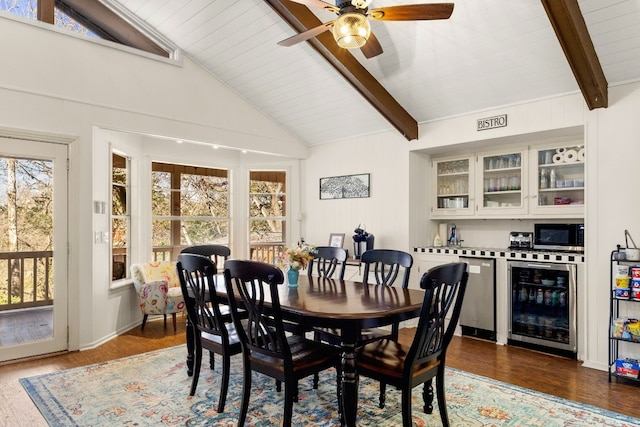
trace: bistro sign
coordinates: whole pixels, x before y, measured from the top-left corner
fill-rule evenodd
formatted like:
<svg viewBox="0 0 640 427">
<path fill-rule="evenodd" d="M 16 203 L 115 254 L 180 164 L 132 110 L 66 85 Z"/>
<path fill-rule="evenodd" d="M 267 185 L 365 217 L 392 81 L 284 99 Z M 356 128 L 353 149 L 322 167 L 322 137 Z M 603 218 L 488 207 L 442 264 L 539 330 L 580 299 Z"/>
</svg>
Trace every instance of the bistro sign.
<svg viewBox="0 0 640 427">
<path fill-rule="evenodd" d="M 479 119 L 477 121 L 477 131 L 481 131 L 491 129 L 502 127 L 507 127 L 507 114 L 502 114 L 504 115 L 495 116 L 487 118 Z"/>
</svg>

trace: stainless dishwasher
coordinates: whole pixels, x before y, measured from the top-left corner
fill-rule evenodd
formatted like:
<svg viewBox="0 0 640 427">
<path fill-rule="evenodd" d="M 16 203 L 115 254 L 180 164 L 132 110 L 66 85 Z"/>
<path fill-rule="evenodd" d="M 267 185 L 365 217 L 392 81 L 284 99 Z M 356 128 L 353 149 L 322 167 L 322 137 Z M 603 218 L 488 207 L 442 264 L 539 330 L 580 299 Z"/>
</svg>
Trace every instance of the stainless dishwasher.
<svg viewBox="0 0 640 427">
<path fill-rule="evenodd" d="M 462 335 L 470 336 L 493 341 L 496 341 L 496 319 L 495 296 L 495 260 L 484 258 L 472 258 L 460 257 L 460 262 L 467 262 L 468 281 L 460 316 L 460 323 L 462 331 Z"/>
</svg>

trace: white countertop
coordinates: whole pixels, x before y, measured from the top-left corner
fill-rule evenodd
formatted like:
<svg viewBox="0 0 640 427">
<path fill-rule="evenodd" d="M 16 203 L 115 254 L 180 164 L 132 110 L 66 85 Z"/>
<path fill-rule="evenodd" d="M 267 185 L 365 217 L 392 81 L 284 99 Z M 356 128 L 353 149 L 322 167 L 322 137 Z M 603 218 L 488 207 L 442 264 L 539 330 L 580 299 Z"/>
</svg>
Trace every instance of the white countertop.
<svg viewBox="0 0 640 427">
<path fill-rule="evenodd" d="M 454 255 L 470 257 L 487 258 L 504 258 L 511 261 L 526 261 L 549 262 L 572 263 L 584 263 L 584 253 L 568 252 L 555 252 L 535 250 L 525 250 L 502 248 L 457 247 L 451 247 L 447 246 L 439 247 L 427 246 L 425 247 L 414 247 L 414 253 L 419 254 L 421 253 L 439 255 Z"/>
</svg>

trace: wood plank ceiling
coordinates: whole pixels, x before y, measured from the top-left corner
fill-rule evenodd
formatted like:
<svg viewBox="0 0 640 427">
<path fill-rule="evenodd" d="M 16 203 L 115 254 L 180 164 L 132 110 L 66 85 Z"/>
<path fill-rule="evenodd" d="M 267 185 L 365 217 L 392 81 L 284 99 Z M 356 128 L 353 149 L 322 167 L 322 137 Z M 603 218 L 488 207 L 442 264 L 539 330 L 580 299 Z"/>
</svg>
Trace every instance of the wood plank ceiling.
<svg viewBox="0 0 640 427">
<path fill-rule="evenodd" d="M 263 0 L 104 0 L 118 3 L 180 47 L 186 55 L 199 63 L 253 105 L 308 145 L 312 145 L 363 136 L 395 128 L 409 140 L 418 135 L 415 125 L 458 115 L 482 111 L 582 91 L 590 108 L 605 107 L 608 101 L 607 86 L 640 80 L 640 2 L 633 0 L 557 0 L 457 0 L 451 19 L 440 21 L 390 22 L 373 21 L 371 25 L 385 53 L 369 60 L 358 51 L 350 51 L 351 58 L 345 64 L 329 33 L 327 40 L 282 47 L 275 43 L 297 33 Z M 302 6 L 306 18 L 324 22 L 335 19 L 335 14 Z M 427 2 L 418 0 L 374 0 L 371 7 Z M 268 1 L 291 15 L 291 3 L 286 0 Z M 346 70 L 347 78 L 340 77 L 334 67 Z M 333 57 L 331 65 L 324 59 L 324 55 Z M 587 26 L 579 26 L 582 16 Z"/>
</svg>

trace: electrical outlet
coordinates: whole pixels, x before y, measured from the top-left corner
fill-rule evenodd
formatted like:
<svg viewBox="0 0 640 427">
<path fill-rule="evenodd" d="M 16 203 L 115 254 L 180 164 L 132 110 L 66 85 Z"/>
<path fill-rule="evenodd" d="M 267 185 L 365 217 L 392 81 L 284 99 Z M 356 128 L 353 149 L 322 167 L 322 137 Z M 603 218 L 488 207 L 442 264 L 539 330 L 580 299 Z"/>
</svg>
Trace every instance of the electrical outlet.
<svg viewBox="0 0 640 427">
<path fill-rule="evenodd" d="M 110 238 L 109 233 L 109 232 L 104 231 L 106 232 L 102 232 L 102 243 L 109 243 Z"/>
<path fill-rule="evenodd" d="M 94 232 L 94 242 L 95 244 L 99 244 L 102 243 L 102 232 L 98 231 Z"/>
</svg>

